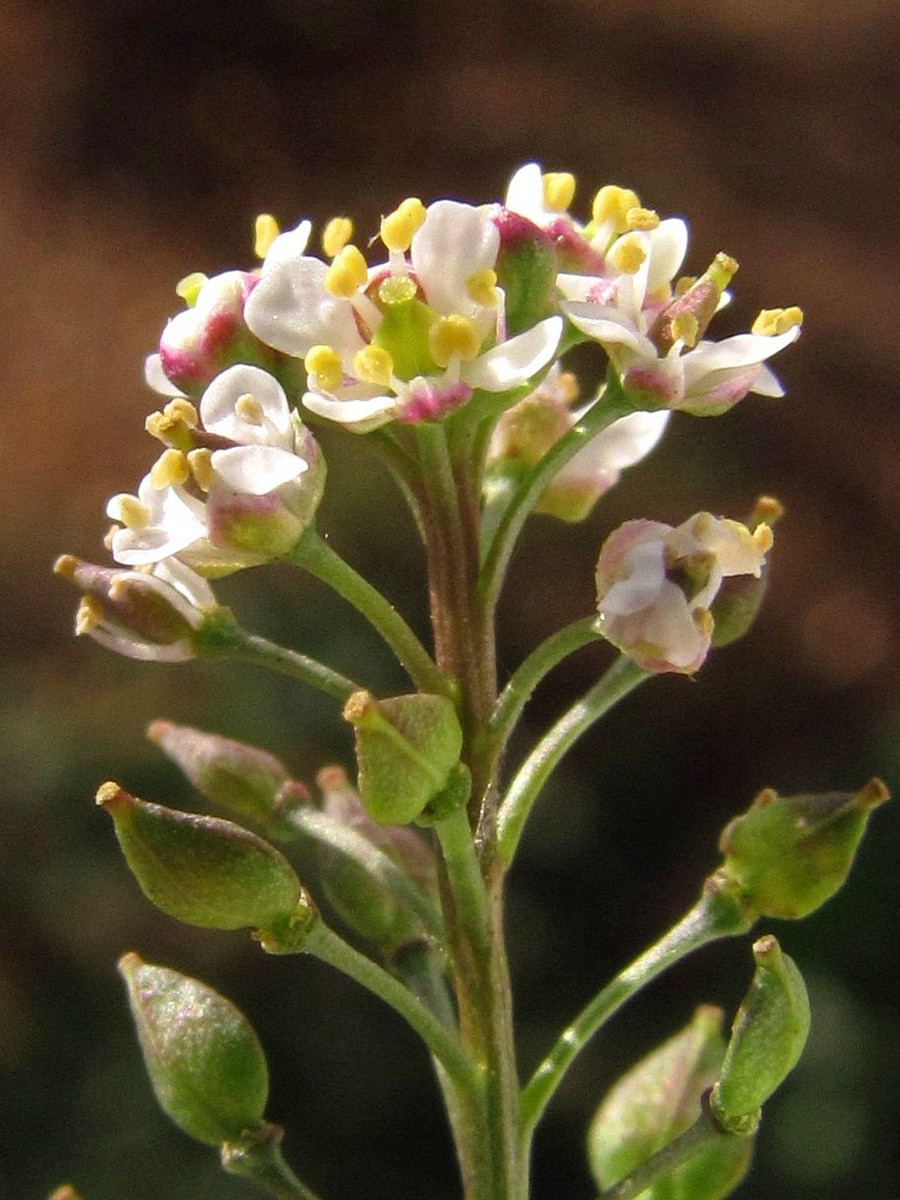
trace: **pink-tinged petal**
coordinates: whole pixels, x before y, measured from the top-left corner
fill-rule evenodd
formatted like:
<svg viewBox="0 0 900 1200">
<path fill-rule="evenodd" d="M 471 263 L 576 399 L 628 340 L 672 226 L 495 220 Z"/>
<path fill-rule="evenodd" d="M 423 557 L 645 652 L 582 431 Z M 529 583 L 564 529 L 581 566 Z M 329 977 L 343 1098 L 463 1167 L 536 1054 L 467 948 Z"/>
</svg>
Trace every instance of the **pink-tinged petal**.
<svg viewBox="0 0 900 1200">
<path fill-rule="evenodd" d="M 423 289 L 429 307 L 443 315 L 458 313 L 470 316 L 479 306 L 470 298 L 466 284 L 472 275 L 481 270 L 494 267 L 499 249 L 500 235 L 486 208 L 477 208 L 454 201 L 442 200 L 429 206 L 424 223 L 413 237 L 410 249 L 412 267 Z"/>
<path fill-rule="evenodd" d="M 147 356 L 144 366 L 144 375 L 145 381 L 150 388 L 163 396 L 176 397 L 184 397 L 184 392 L 171 382 L 163 370 L 160 353 L 155 353 Z"/>
<path fill-rule="evenodd" d="M 231 492 L 256 496 L 266 495 L 285 483 L 293 481 L 307 469 L 308 465 L 301 457 L 276 447 L 259 445 L 233 447 L 213 452 L 211 461 L 214 477 L 221 481 Z"/>
<path fill-rule="evenodd" d="M 392 420 L 397 413 L 398 403 L 396 396 L 383 395 L 360 399 L 340 399 L 314 392 L 306 392 L 302 400 L 303 404 L 308 410 L 316 415 L 346 426 L 354 432 L 361 433 L 369 432 Z"/>
<path fill-rule="evenodd" d="M 242 444 L 259 444 L 280 445 L 282 449 L 289 449 L 293 445 L 294 432 L 285 391 L 274 377 L 260 368 L 245 364 L 236 364 L 217 375 L 204 392 L 198 409 L 206 430 Z M 259 404 L 261 411 L 261 421 L 257 424 L 237 414 L 235 407 L 240 397 L 251 395 Z"/>
<path fill-rule="evenodd" d="M 530 329 L 494 347 L 470 363 L 464 363 L 460 375 L 473 388 L 493 392 L 501 392 L 520 385 L 548 365 L 555 355 L 563 330 L 563 320 L 559 317 L 551 317 L 540 322 Z"/>
<path fill-rule="evenodd" d="M 335 348 L 339 354 L 352 354 L 364 344 L 357 327 L 353 308 L 348 300 L 332 297 L 325 291 L 324 281 L 328 268 L 324 262 L 312 257 L 301 257 L 279 263 L 263 275 L 247 301 L 244 315 L 248 328 L 266 344 L 291 355 L 303 357 L 313 345 L 326 344 Z"/>
<path fill-rule="evenodd" d="M 665 358 L 640 358 L 622 367 L 616 363 L 620 370 L 622 386 L 633 401 L 645 404 L 649 407 L 679 408 L 684 394 L 684 359 L 675 354 L 671 354 Z"/>
<path fill-rule="evenodd" d="M 622 569 L 627 570 L 627 576 L 612 583 L 598 602 L 601 615 L 626 616 L 646 609 L 657 602 L 666 581 L 664 545 L 661 540 L 649 540 L 635 545 L 629 550 L 622 563 Z"/>
<path fill-rule="evenodd" d="M 405 423 L 440 420 L 466 403 L 471 398 L 473 389 L 468 383 L 458 380 L 419 377 L 410 381 L 402 402 L 402 406 L 396 418 Z"/>
</svg>

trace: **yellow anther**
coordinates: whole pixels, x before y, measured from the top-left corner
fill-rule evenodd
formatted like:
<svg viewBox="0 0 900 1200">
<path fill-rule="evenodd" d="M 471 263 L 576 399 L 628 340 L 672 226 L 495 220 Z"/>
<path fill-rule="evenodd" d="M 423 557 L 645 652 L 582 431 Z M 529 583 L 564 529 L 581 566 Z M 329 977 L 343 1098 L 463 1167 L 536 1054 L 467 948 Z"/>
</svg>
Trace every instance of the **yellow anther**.
<svg viewBox="0 0 900 1200">
<path fill-rule="evenodd" d="M 257 216 L 254 223 L 254 254 L 260 259 L 264 259 L 274 241 L 280 232 L 280 228 L 274 216 L 268 213 L 262 213 Z"/>
<path fill-rule="evenodd" d="M 199 489 L 205 493 L 209 491 L 212 478 L 212 452 L 206 447 L 195 449 L 189 452 L 186 457 L 192 479 Z"/>
<path fill-rule="evenodd" d="M 780 308 L 761 311 L 751 327 L 751 332 L 756 335 L 773 336 L 784 333 L 793 328 L 802 324 L 803 318 L 802 310 L 797 306 L 791 306 L 787 308 Z"/>
<path fill-rule="evenodd" d="M 562 212 L 568 210 L 574 197 L 576 182 L 574 175 L 567 172 L 553 172 L 543 174 L 542 179 L 544 205 L 548 210 Z"/>
<path fill-rule="evenodd" d="M 624 233 L 628 227 L 626 218 L 629 210 L 640 207 L 640 202 L 636 192 L 614 185 L 606 185 L 597 192 L 592 205 L 592 218 L 596 225 L 611 225 L 613 233 Z"/>
<path fill-rule="evenodd" d="M 495 290 L 497 282 L 496 272 L 490 268 L 483 268 L 470 276 L 466 281 L 466 290 L 468 295 L 475 303 L 485 306 L 494 306 L 497 301 L 497 295 Z"/>
<path fill-rule="evenodd" d="M 555 388 L 560 398 L 566 406 L 570 406 L 579 398 L 579 386 L 577 378 L 573 372 L 567 371 L 562 371 L 557 378 Z"/>
<path fill-rule="evenodd" d="M 695 314 L 688 312 L 682 312 L 674 317 L 671 323 L 671 334 L 673 341 L 681 340 L 687 348 L 694 348 L 699 335 L 699 322 Z"/>
<path fill-rule="evenodd" d="M 198 427 L 200 422 L 198 410 L 186 397 L 176 397 L 167 403 L 162 411 L 166 419 L 182 421 L 192 428 Z"/>
<path fill-rule="evenodd" d="M 654 210 L 637 206 L 627 210 L 625 217 L 626 225 L 629 230 L 648 231 L 655 229 L 660 225 L 660 218 Z"/>
<path fill-rule="evenodd" d="M 77 609 L 75 619 L 75 636 L 81 636 L 89 633 L 100 625 L 105 614 L 102 606 L 98 600 L 91 596 L 84 596 L 81 600 Z"/>
<path fill-rule="evenodd" d="M 432 325 L 428 335 L 429 350 L 434 361 L 439 367 L 445 367 L 454 359 L 469 361 L 477 356 L 480 346 L 480 339 L 477 331 L 471 321 L 460 315 L 455 314 L 440 318 Z"/>
<path fill-rule="evenodd" d="M 175 292 L 190 307 L 194 307 L 198 295 L 204 284 L 208 281 L 208 277 L 201 272 L 194 272 L 185 276 L 176 284 Z"/>
<path fill-rule="evenodd" d="M 304 367 L 313 386 L 327 392 L 334 391 L 340 384 L 343 377 L 343 371 L 340 357 L 332 347 L 325 345 L 316 345 L 309 350 L 304 359 Z"/>
<path fill-rule="evenodd" d="M 682 276 L 675 281 L 673 290 L 676 297 L 679 297 L 689 290 L 697 281 L 697 276 Z"/>
<path fill-rule="evenodd" d="M 138 531 L 144 528 L 150 522 L 150 509 L 136 497 L 129 494 L 119 494 L 110 501 L 111 515 L 129 529 Z"/>
<path fill-rule="evenodd" d="M 771 527 L 767 524 L 761 522 L 752 532 L 751 536 L 754 547 L 761 554 L 767 554 L 774 544 L 774 535 Z"/>
<path fill-rule="evenodd" d="M 646 258 L 646 252 L 639 239 L 631 234 L 627 234 L 616 241 L 609 256 L 614 268 L 624 274 L 635 274 L 640 268 Z"/>
<path fill-rule="evenodd" d="M 393 212 L 382 218 L 380 226 L 380 238 L 389 251 L 405 252 L 409 247 L 414 235 L 424 222 L 426 215 L 425 207 L 419 198 L 412 197 L 404 200 Z"/>
<path fill-rule="evenodd" d="M 190 470 L 186 456 L 180 451 L 170 447 L 160 456 L 150 470 L 150 478 L 154 487 L 158 490 L 174 485 L 178 486 L 184 484 L 190 476 Z"/>
<path fill-rule="evenodd" d="M 353 232 L 353 221 L 346 217 L 337 216 L 329 220 L 321 236 L 322 249 L 329 258 L 335 257 L 349 242 Z"/>
<path fill-rule="evenodd" d="M 249 424 L 262 425 L 264 421 L 264 410 L 258 399 L 250 393 L 246 393 L 237 398 L 235 405 L 235 415 Z"/>
<path fill-rule="evenodd" d="M 348 299 L 367 282 L 368 270 L 366 261 L 361 251 L 354 245 L 348 244 L 341 249 L 326 273 L 324 281 L 325 290 L 330 296 Z"/>
<path fill-rule="evenodd" d="M 388 351 L 381 347 L 373 345 L 367 345 L 356 352 L 353 359 L 353 367 L 355 376 L 362 381 L 385 387 L 389 387 L 393 371 L 393 361 Z"/>
</svg>

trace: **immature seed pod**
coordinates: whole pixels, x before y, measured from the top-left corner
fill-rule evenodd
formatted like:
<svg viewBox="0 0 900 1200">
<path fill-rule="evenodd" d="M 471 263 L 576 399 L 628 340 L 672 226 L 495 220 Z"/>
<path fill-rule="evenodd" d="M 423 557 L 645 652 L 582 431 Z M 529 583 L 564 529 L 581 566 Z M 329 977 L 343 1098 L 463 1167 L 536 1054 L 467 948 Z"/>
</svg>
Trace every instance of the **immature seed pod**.
<svg viewBox="0 0 900 1200">
<path fill-rule="evenodd" d="M 186 1134 L 201 1142 L 215 1146 L 239 1138 L 244 1131 L 260 1125 L 268 1097 L 268 1069 L 260 1043 L 248 1021 L 233 1004 L 209 986 L 169 968 L 144 963 L 135 952 L 122 957 L 118 968 L 125 982 L 148 1075 L 161 1108 Z"/>
<path fill-rule="evenodd" d="M 725 1129 L 739 1132 L 746 1122 L 755 1120 L 761 1107 L 795 1066 L 807 1040 L 810 1024 L 810 1010 L 807 992 L 800 972 L 793 960 L 783 953 L 774 936 L 766 935 L 753 944 L 756 971 L 750 987 L 736 1015 L 720 1076 L 711 1093 L 710 1106 L 714 1117 Z"/>
<path fill-rule="evenodd" d="M 266 928 L 281 924 L 289 917 L 296 923 L 299 908 L 306 908 L 312 918 L 313 906 L 289 863 L 280 852 L 260 838 L 230 821 L 172 810 L 131 796 L 114 783 L 106 783 L 98 790 L 97 803 L 111 815 L 126 860 L 147 898 L 165 913 L 188 924 L 217 929 Z"/>
</svg>

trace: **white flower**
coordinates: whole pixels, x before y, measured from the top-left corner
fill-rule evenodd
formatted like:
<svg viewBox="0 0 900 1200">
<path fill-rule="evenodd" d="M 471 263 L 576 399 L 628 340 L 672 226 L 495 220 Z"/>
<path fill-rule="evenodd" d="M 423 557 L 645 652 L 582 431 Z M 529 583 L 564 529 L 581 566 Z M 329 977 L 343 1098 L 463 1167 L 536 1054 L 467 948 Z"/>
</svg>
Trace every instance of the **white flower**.
<svg viewBox="0 0 900 1200">
<path fill-rule="evenodd" d="M 724 578 L 741 574 L 759 578 L 772 538 L 770 527 L 761 524 L 752 532 L 738 522 L 699 513 L 676 528 L 648 520 L 630 521 L 612 533 L 602 547 L 596 571 L 600 633 L 647 671 L 693 673 L 703 662 L 711 644 L 714 622 L 710 610 Z"/>
</svg>

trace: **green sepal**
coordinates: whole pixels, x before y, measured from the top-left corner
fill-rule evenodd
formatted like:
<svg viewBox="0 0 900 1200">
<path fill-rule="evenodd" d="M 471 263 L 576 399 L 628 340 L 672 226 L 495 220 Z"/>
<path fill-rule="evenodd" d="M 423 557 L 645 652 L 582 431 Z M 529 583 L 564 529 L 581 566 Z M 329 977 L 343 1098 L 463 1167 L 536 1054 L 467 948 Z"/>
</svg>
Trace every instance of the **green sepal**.
<svg viewBox="0 0 900 1200">
<path fill-rule="evenodd" d="M 782 951 L 774 936 L 766 935 L 753 944 L 756 971 L 750 987 L 736 1015 L 720 1076 L 710 1095 L 710 1108 L 714 1117 L 723 1128 L 740 1132 L 747 1120 L 754 1120 L 759 1110 L 795 1066 L 805 1046 L 810 1026 L 810 1009 L 806 988 L 796 963 Z"/>
<path fill-rule="evenodd" d="M 137 954 L 128 953 L 119 961 L 119 970 L 125 982 L 148 1075 L 161 1108 L 186 1134 L 205 1144 L 217 1146 L 238 1138 L 261 1123 L 268 1096 L 268 1071 L 265 1057 L 255 1032 L 237 1008 L 208 985 L 168 968 L 144 963 Z"/>
<path fill-rule="evenodd" d="M 782 797 L 770 788 L 759 793 L 748 811 L 731 821 L 723 831 L 719 845 L 725 857 L 720 873 L 734 881 L 749 902 L 763 916 L 786 919 L 800 919 L 817 909 L 841 887 L 849 872 L 870 812 L 888 799 L 888 791 L 879 780 L 873 780 L 855 793 L 830 793 Z"/>
<path fill-rule="evenodd" d="M 135 798 L 113 783 L 106 783 L 97 792 L 97 803 L 112 816 L 118 840 L 129 866 L 146 897 L 162 911 L 187 924 L 216 929 L 264 928 L 281 923 L 299 908 L 314 907 L 289 863 L 280 852 L 256 835 L 231 822 L 217 818 L 181 812 Z"/>
<path fill-rule="evenodd" d="M 615 1084 L 597 1111 L 588 1133 L 588 1154 L 592 1172 L 601 1190 L 610 1188 L 693 1125 L 701 1115 L 701 1097 L 718 1076 L 725 1052 L 721 1010 L 705 1005 L 698 1008 L 689 1024 L 643 1059 Z M 722 1137 L 666 1173 L 641 1193 L 642 1200 L 720 1200 L 735 1188 L 749 1168 L 753 1147 L 752 1140 Z"/>
</svg>

